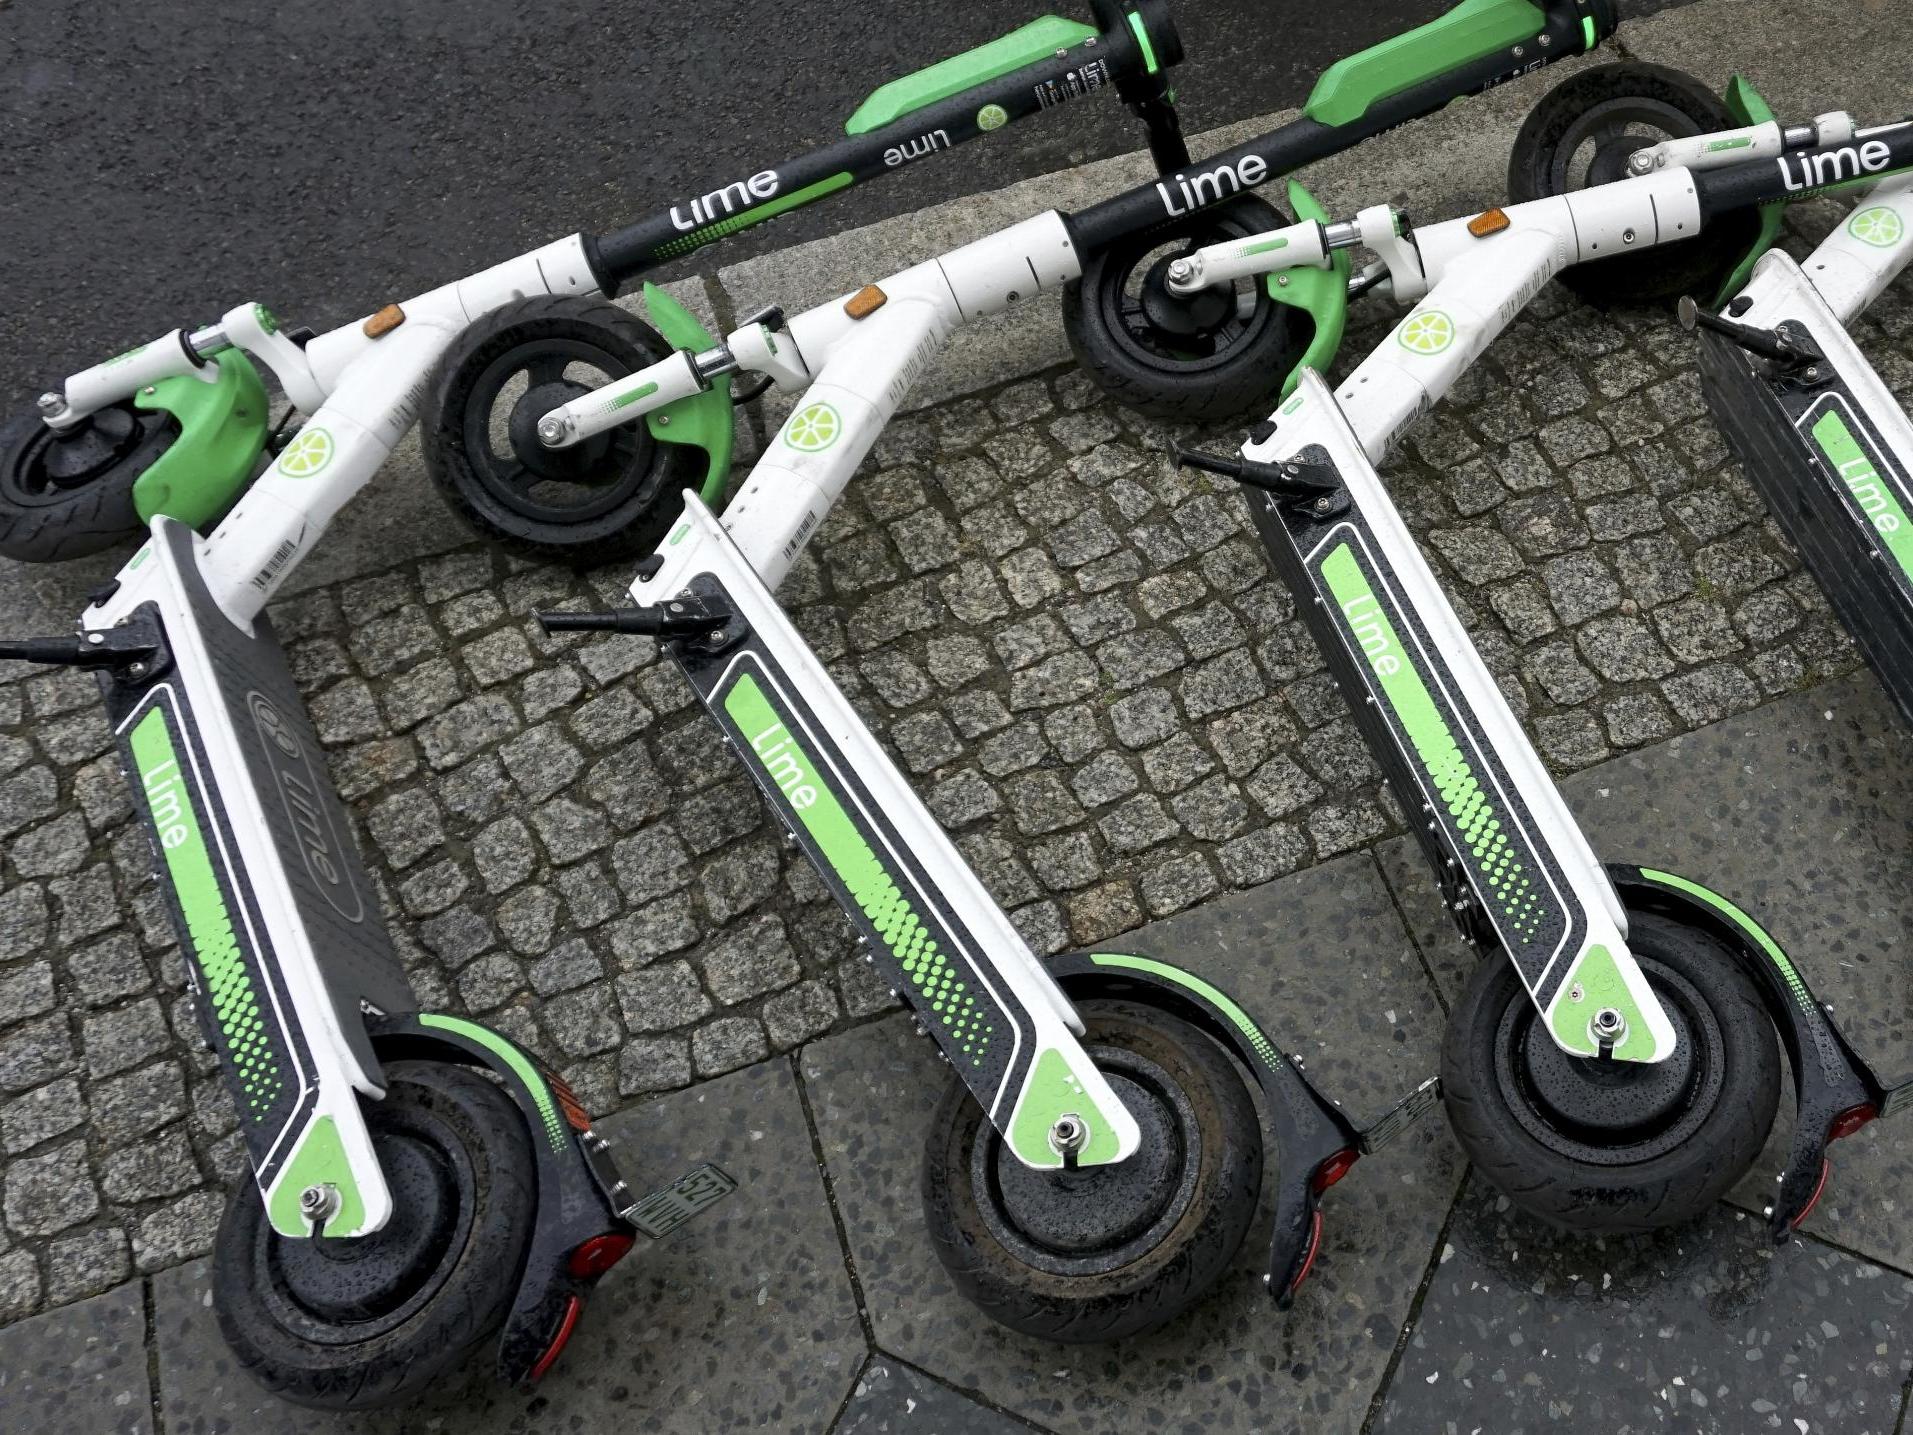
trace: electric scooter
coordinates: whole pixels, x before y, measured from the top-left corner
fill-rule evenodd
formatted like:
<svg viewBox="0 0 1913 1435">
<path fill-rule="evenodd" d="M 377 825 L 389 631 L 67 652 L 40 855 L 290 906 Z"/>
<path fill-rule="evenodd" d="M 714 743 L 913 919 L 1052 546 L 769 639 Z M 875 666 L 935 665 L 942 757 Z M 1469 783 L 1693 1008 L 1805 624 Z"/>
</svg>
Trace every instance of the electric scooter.
<svg viewBox="0 0 1913 1435">
<path fill-rule="evenodd" d="M 1721 432 L 1902 714 L 1913 722 L 1913 476 L 1913 425 L 1847 329 L 1913 259 L 1913 179 L 1887 178 L 1801 263 L 1780 251 L 1768 252 L 1718 315 L 1691 303 L 1682 309 L 1683 324 L 1699 333 L 1703 393 Z M 1791 180 L 1803 188 L 1865 180 L 1877 153 L 1862 145 L 1816 172 L 1794 165 Z"/>
<path fill-rule="evenodd" d="M 277 530 L 267 594 L 337 509 L 310 501 L 310 478 L 324 469 L 365 481 L 418 418 L 430 477 L 451 508 L 481 537 L 524 556 L 591 566 L 648 553 L 676 515 L 675 493 L 690 484 L 715 508 L 729 474 L 734 404 L 765 392 L 733 396 L 727 371 L 685 372 L 677 356 L 709 350 L 713 339 L 683 307 L 647 284 L 644 321 L 606 302 L 621 286 L 728 234 L 1071 97 L 1112 85 L 1145 124 L 1159 178 L 1070 218 L 1077 269 L 1064 284 L 1065 330 L 1084 369 L 1131 407 L 1180 419 L 1233 418 L 1261 410 L 1303 364 L 1325 365 L 1340 342 L 1349 296 L 1345 286 L 1303 275 L 1186 298 L 1166 288 L 1166 264 L 1196 245 L 1267 230 L 1286 219 L 1247 190 L 1448 104 L 1593 47 L 1616 29 L 1615 0 L 1462 0 L 1436 20 L 1330 66 L 1313 89 L 1300 120 L 1192 165 L 1166 78 L 1182 48 L 1159 0 L 1095 0 L 1099 30 L 1050 17 L 983 48 L 878 89 L 850 119 L 851 137 L 824 150 L 729 183 L 614 234 L 570 237 L 319 336 L 285 328 L 260 304 L 239 304 L 208 326 L 177 330 L 67 379 L 41 396 L 38 411 L 0 425 L 0 556 L 43 562 L 100 550 L 163 515 L 202 529 L 231 510 Z M 539 442 L 537 426 L 554 408 L 663 361 L 677 366 L 623 390 L 637 425 L 565 452 Z M 269 371 L 293 409 L 275 428 L 256 363 Z M 1714 100 L 1702 115 L 1663 114 L 1675 134 L 1718 127 Z M 1296 186 L 1289 197 L 1305 218 L 1320 211 Z M 1035 272 L 1014 294 L 1025 299 L 1041 285 Z M 631 390 L 658 383 L 642 402 Z"/>
<path fill-rule="evenodd" d="M 1846 1040 L 1780 943 L 1731 899 L 1670 871 L 1598 863 L 1387 494 L 1375 468 L 1550 279 L 1571 265 L 1640 260 L 1729 214 L 1860 184 L 1881 186 L 1810 263 L 1821 298 L 1783 254 L 1759 260 L 1752 298 L 1772 330 L 1702 315 L 1712 370 L 1787 419 L 1763 432 L 1812 442 L 1845 481 L 1879 441 L 1861 404 L 1824 357 L 1843 334 L 1833 309 L 1876 295 L 1904 228 L 1897 214 L 1913 164 L 1913 121 L 1866 130 L 1837 112 L 1791 128 L 1772 121 L 1641 148 L 1626 159 L 1630 178 L 1418 229 L 1385 205 L 1329 226 L 1303 226 L 1193 253 L 1169 282 L 1194 291 L 1269 261 L 1318 266 L 1358 245 L 1380 256 L 1363 274 L 1413 308 L 1388 337 L 1334 389 L 1312 371 L 1232 459 L 1183 453 L 1182 461 L 1240 482 L 1275 569 L 1291 589 L 1435 873 L 1443 898 L 1465 938 L 1487 952 L 1452 1009 L 1442 1055 L 1443 1102 L 1465 1153 L 1517 1205 L 1563 1227 L 1639 1231 L 1694 1217 L 1734 1185 L 1762 1149 L 1778 1096 L 1777 1028 L 1791 1065 L 1797 1110 L 1790 1153 L 1766 1213 L 1774 1239 L 1785 1240 L 1818 1200 L 1830 1170 L 1826 1146 L 1907 1103 L 1913 1083 L 1885 1084 Z"/>
</svg>

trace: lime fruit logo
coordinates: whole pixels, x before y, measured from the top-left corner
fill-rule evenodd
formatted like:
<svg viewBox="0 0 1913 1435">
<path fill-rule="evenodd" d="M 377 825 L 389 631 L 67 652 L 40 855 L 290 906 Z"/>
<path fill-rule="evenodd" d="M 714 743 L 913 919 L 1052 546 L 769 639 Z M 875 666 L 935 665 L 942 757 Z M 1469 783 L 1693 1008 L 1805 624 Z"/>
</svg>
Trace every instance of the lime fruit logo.
<svg viewBox="0 0 1913 1435">
<path fill-rule="evenodd" d="M 1854 237 L 1869 245 L 1885 248 L 1898 244 L 1904 235 L 1904 222 L 1895 210 L 1884 206 L 1875 206 L 1855 214 L 1849 223 L 1849 229 Z"/>
<path fill-rule="evenodd" d="M 982 131 L 988 132 L 996 130 L 1008 123 L 1009 115 L 1003 106 L 993 103 L 984 106 L 977 111 L 976 121 L 978 128 Z"/>
<path fill-rule="evenodd" d="M 279 472 L 289 477 L 303 478 L 315 476 L 328 465 L 334 454 L 334 442 L 327 429 L 310 427 L 301 431 L 281 456 L 277 466 Z"/>
<path fill-rule="evenodd" d="M 1426 356 L 1437 355 L 1447 350 L 1454 342 L 1456 331 L 1452 319 L 1440 310 L 1430 310 L 1413 315 L 1402 327 L 1399 337 L 1400 344 L 1414 354 Z"/>
<path fill-rule="evenodd" d="M 784 440 L 787 445 L 801 452 L 812 453 L 824 451 L 835 443 L 842 431 L 842 422 L 837 410 L 827 403 L 816 402 L 795 413 L 784 430 Z"/>
</svg>

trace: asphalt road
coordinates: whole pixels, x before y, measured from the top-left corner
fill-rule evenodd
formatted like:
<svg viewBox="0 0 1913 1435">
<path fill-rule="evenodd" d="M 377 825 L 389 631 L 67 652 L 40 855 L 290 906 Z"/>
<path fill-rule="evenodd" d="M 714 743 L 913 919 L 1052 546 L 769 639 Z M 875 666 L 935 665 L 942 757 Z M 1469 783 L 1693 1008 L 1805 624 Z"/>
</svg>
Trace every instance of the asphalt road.
<svg viewBox="0 0 1913 1435">
<path fill-rule="evenodd" d="M 95 0 L 0 0 L 0 404 L 9 412 L 53 379 L 176 325 L 205 323 L 239 300 L 262 299 L 290 321 L 322 329 L 572 230 L 601 231 L 832 139 L 862 96 L 879 83 L 1004 33 L 1048 9 L 1083 18 L 1088 7 L 1065 0 L 905 0 L 737 5 L 624 0 L 561 8 L 482 0 L 346 0 L 266 7 L 255 0 L 164 0 L 104 7 Z M 1186 126 L 1193 132 L 1298 103 L 1330 61 L 1441 13 L 1443 0 L 1378 0 L 1322 6 L 1255 0 L 1182 0 L 1176 13 L 1190 56 L 1178 75 Z M 689 263 L 715 264 L 1141 145 L 1140 130 L 1110 95 L 1066 107 L 706 250 Z M 1682 0 L 1632 0 L 1630 14 L 1663 9 Z"/>
</svg>

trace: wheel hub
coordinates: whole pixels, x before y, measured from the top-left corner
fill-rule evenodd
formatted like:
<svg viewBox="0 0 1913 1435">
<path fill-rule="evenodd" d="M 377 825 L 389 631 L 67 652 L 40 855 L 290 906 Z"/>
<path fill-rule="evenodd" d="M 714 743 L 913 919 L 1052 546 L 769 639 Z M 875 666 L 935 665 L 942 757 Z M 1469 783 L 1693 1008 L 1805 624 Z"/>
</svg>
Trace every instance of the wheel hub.
<svg viewBox="0 0 1913 1435">
<path fill-rule="evenodd" d="M 1610 1164 L 1642 1160 L 1670 1148 L 1707 1118 L 1723 1080 L 1718 1063 L 1723 1038 L 1699 993 L 1681 976 L 1643 957 L 1641 965 L 1675 1032 L 1675 1049 L 1664 1061 L 1650 1064 L 1575 1056 L 1563 1050 L 1553 1039 L 1523 993 L 1511 1002 L 1498 1027 L 1497 1071 L 1512 1110 L 1530 1134 L 1564 1155 Z"/>
<path fill-rule="evenodd" d="M 457 1226 L 458 1184 L 453 1173 L 426 1143 L 407 1133 L 375 1137 L 375 1147 L 393 1197 L 393 1214 L 384 1228 L 367 1236 L 348 1239 L 272 1239 L 284 1294 L 311 1315 L 333 1325 L 375 1320 L 399 1309 L 414 1298 L 440 1268 Z"/>
<path fill-rule="evenodd" d="M 1146 273 L 1141 286 L 1141 302 L 1146 320 L 1157 333 L 1168 338 L 1184 339 L 1216 330 L 1233 313 L 1235 298 L 1233 287 L 1223 286 L 1202 289 L 1187 295 L 1179 295 L 1168 289 L 1167 268 L 1178 256 L 1166 254 L 1157 258 Z"/>
<path fill-rule="evenodd" d="M 564 448 L 546 446 L 536 433 L 539 420 L 556 409 L 592 392 L 588 387 L 568 378 L 529 386 L 515 403 L 508 418 L 508 433 L 514 456 L 538 478 L 584 484 L 603 480 L 602 465 L 610 449 L 610 441 L 603 433 Z"/>
<path fill-rule="evenodd" d="M 1142 1138 L 1136 1151 L 1123 1162 L 1072 1169 L 1032 1169 L 1020 1161 L 986 1122 L 972 1151 L 971 1178 L 979 1209 L 992 1234 L 1031 1266 L 1058 1274 L 1084 1274 L 1113 1270 L 1149 1252 L 1183 1213 L 1192 1197 L 1200 1161 L 1200 1139 L 1194 1108 L 1180 1086 L 1158 1065 L 1135 1052 L 1116 1047 L 1096 1047 L 1090 1053 L 1116 1095 L 1138 1124 Z"/>
</svg>

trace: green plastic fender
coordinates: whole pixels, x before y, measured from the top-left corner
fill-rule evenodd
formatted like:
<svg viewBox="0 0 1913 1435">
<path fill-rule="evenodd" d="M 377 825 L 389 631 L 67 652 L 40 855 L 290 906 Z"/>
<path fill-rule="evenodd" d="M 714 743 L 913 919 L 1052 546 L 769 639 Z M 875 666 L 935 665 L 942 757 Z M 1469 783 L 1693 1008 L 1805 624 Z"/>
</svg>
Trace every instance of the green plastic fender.
<svg viewBox="0 0 1913 1435">
<path fill-rule="evenodd" d="M 1373 105 L 1477 59 L 1534 39 L 1546 28 L 1546 17 L 1528 0 L 1463 0 L 1448 12 L 1430 22 L 1337 62 L 1324 71 L 1304 106 L 1304 115 L 1324 125 L 1339 126 L 1361 119 Z M 1586 27 L 1591 49 L 1595 32 L 1591 18 Z"/>
<path fill-rule="evenodd" d="M 211 383 L 189 374 L 162 380 L 133 396 L 134 407 L 170 413 L 180 425 L 180 436 L 132 485 L 135 510 L 143 523 L 160 514 L 197 529 L 221 513 L 248 483 L 267 440 L 270 404 L 255 366 L 236 348 L 212 358 L 218 375 Z"/>
<path fill-rule="evenodd" d="M 704 449 L 708 456 L 707 472 L 698 495 L 707 506 L 715 507 L 729 472 L 734 437 L 730 374 L 717 377 L 708 390 L 672 402 L 645 417 L 649 433 L 658 442 L 690 445 Z M 649 281 L 643 287 L 643 305 L 652 324 L 673 348 L 702 352 L 716 346 L 717 341 L 687 307 Z"/>
<path fill-rule="evenodd" d="M 1712 307 L 1718 310 L 1745 286 L 1756 263 L 1776 242 L 1788 207 L 1785 201 L 1772 201 L 1760 207 L 1760 229 L 1749 250 L 1730 275 L 1714 299 Z M 1734 75 L 1724 95 L 1725 105 L 1739 125 L 1747 126 L 1766 123 L 1775 119 L 1775 113 L 1745 77 Z"/>
<path fill-rule="evenodd" d="M 1097 37 L 1096 28 L 1048 14 L 1003 37 L 889 82 L 870 94 L 845 123 L 845 133 L 852 136 L 868 133 L 923 108 Z M 1145 32 L 1137 31 L 1152 74 L 1157 69 Z"/>
<path fill-rule="evenodd" d="M 1345 332 L 1351 264 L 1348 250 L 1336 252 L 1328 269 L 1295 268 L 1265 277 L 1268 292 L 1275 302 L 1305 310 L 1314 321 L 1314 334 L 1301 360 L 1289 374 L 1280 394 L 1286 400 L 1298 384 L 1303 368 L 1325 373 L 1336 355 Z M 1296 219 L 1328 224 L 1331 216 L 1298 181 L 1290 180 L 1287 187 L 1288 206 Z"/>
</svg>

